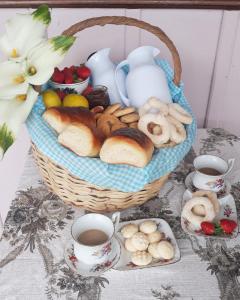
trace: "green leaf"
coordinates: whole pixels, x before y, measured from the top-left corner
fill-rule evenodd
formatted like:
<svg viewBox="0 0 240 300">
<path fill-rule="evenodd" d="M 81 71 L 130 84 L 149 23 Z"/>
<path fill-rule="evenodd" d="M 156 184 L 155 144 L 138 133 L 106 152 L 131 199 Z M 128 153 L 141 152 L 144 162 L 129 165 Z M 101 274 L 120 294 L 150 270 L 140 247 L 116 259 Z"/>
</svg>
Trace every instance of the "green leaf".
<svg viewBox="0 0 240 300">
<path fill-rule="evenodd" d="M 8 128 L 5 122 L 1 127 L 0 125 L 0 146 L 3 150 L 4 154 L 10 146 L 14 143 L 14 138 L 12 133 Z"/>
<path fill-rule="evenodd" d="M 223 231 L 220 225 L 216 223 L 214 224 L 215 228 L 215 234 L 218 235 L 219 235 L 223 233 Z"/>
<path fill-rule="evenodd" d="M 69 49 L 73 44 L 76 39 L 76 37 L 70 36 L 60 35 L 55 37 L 50 40 L 53 45 L 55 51 L 60 50 L 61 50 L 63 54 L 69 50 Z"/>
<path fill-rule="evenodd" d="M 42 4 L 44 5 L 41 5 L 32 13 L 33 19 L 43 22 L 43 24 L 49 25 L 49 24 L 51 21 L 51 16 L 48 5 Z"/>
</svg>

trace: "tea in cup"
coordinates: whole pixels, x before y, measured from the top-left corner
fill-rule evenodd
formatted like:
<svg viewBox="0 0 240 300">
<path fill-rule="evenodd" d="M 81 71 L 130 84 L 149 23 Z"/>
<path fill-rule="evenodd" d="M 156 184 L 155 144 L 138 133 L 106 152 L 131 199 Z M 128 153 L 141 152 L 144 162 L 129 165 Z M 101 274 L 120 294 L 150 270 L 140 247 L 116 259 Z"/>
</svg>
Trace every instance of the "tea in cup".
<svg viewBox="0 0 240 300">
<path fill-rule="evenodd" d="M 118 250 L 114 248 L 114 243 L 111 242 L 114 236 L 115 229 L 119 222 L 120 217 L 120 213 L 118 211 L 112 215 L 112 219 L 108 218 L 108 217 L 101 214 L 93 213 L 87 214 L 78 218 L 73 224 L 71 230 L 73 241 L 74 249 L 74 253 L 77 258 L 87 264 L 99 264 L 105 262 L 111 253 Z"/>
<path fill-rule="evenodd" d="M 219 192 L 221 190 L 225 187 L 225 183 L 224 179 L 227 174 L 232 170 L 234 163 L 235 159 L 230 159 L 226 161 L 219 157 L 211 155 L 200 155 L 194 159 L 193 166 L 194 164 L 195 171 L 193 175 L 192 181 L 194 186 L 199 189 L 208 190 L 215 192 Z"/>
</svg>

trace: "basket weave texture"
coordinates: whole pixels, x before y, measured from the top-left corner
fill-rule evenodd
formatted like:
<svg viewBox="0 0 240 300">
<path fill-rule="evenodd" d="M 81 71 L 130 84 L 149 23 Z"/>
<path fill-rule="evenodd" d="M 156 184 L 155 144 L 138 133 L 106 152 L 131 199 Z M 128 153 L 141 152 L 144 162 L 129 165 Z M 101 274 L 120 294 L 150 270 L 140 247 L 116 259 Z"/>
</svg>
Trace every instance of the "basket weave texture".
<svg viewBox="0 0 240 300">
<path fill-rule="evenodd" d="M 109 165 L 106 170 L 106 165 L 98 159 L 88 158 L 80 158 L 68 150 L 58 144 L 56 135 L 43 121 L 41 117 L 43 110 L 42 100 L 39 99 L 32 112 L 27 122 L 28 129 L 32 138 L 33 146 L 33 152 L 42 175 L 48 186 L 62 199 L 91 211 L 104 212 L 108 212 L 123 209 L 141 204 L 157 195 L 161 187 L 167 179 L 168 175 L 177 165 L 188 152 L 194 140 L 196 129 L 196 125 L 195 121 L 186 127 L 188 137 L 183 143 L 170 149 L 162 149 L 154 154 L 153 158 L 149 165 L 142 169 L 117 165 Z M 171 52 L 174 65 L 174 74 L 166 62 L 162 61 L 156 62 L 165 70 L 172 98 L 190 112 L 192 111 L 186 100 L 183 93 L 183 88 L 180 83 L 181 73 L 181 65 L 178 53 L 173 43 L 162 30 L 145 22 L 125 17 L 101 17 L 86 20 L 74 25 L 64 32 L 63 34 L 72 35 L 86 28 L 96 25 L 114 24 L 136 26 L 154 33 L 159 39 L 165 43 Z M 109 176 L 102 176 L 110 171 Z M 101 171 L 105 169 L 105 173 Z"/>
<path fill-rule="evenodd" d="M 115 190 L 102 188 L 80 179 L 70 174 L 69 171 L 57 165 L 50 159 L 39 151 L 33 143 L 32 145 L 33 154 L 40 170 L 42 176 L 48 187 L 64 201 L 93 212 L 110 212 L 120 210 L 131 207 L 141 205 L 149 199 L 153 198 L 158 194 L 160 189 L 167 179 L 168 175 L 164 176 L 157 180 L 147 185 L 140 191 L 132 193 L 130 192 L 123 192 Z"/>
</svg>

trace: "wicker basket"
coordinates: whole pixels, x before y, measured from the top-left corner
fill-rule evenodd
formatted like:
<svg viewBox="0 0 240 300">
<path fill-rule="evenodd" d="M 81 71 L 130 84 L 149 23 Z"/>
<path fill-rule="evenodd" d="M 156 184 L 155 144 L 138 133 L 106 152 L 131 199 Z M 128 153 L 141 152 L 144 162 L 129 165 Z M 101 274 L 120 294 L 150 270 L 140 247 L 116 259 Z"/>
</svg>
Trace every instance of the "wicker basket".
<svg viewBox="0 0 240 300">
<path fill-rule="evenodd" d="M 49 188 L 63 200 L 71 203 L 79 207 L 95 212 L 110 212 L 140 205 L 152 198 L 156 196 L 168 177 L 168 174 L 149 184 L 145 185 L 143 189 L 137 192 L 126 192 L 110 189 L 101 188 L 70 174 L 68 170 L 56 164 L 50 159 L 38 150 L 38 149 L 33 142 L 32 145 L 33 153 L 43 178 Z M 107 24 L 134 26 L 148 31 L 157 36 L 160 40 L 166 44 L 172 55 L 174 67 L 174 78 L 173 80 L 176 85 L 179 85 L 181 76 L 181 64 L 178 52 L 172 41 L 167 36 L 160 28 L 151 25 L 147 23 L 133 18 L 113 16 L 102 17 L 87 19 L 72 26 L 62 33 L 66 35 L 74 35 L 78 32 L 90 27 L 98 25 L 103 26 Z"/>
</svg>

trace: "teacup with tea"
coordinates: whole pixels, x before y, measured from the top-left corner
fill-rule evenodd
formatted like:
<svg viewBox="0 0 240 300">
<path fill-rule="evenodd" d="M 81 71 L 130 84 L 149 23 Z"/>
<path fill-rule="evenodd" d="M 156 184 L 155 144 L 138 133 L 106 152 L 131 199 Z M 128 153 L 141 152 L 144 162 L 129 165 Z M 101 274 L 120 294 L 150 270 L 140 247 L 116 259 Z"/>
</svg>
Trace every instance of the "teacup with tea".
<svg viewBox="0 0 240 300">
<path fill-rule="evenodd" d="M 114 245 L 116 244 L 111 241 L 113 241 L 115 229 L 119 222 L 120 217 L 120 213 L 118 211 L 112 215 L 112 219 L 108 218 L 108 217 L 101 214 L 94 213 L 90 213 L 80 217 L 73 223 L 71 230 L 72 237 L 73 239 L 74 253 L 77 258 L 87 264 L 99 264 L 105 262 L 112 253 L 118 251 Z"/>
<path fill-rule="evenodd" d="M 201 155 L 196 157 L 193 163 L 195 170 L 192 180 L 194 186 L 199 189 L 210 190 L 214 192 L 218 192 L 225 188 L 225 176 L 230 173 L 233 167 L 235 159 L 230 159 L 226 161 L 219 157 L 212 155 Z"/>
</svg>

